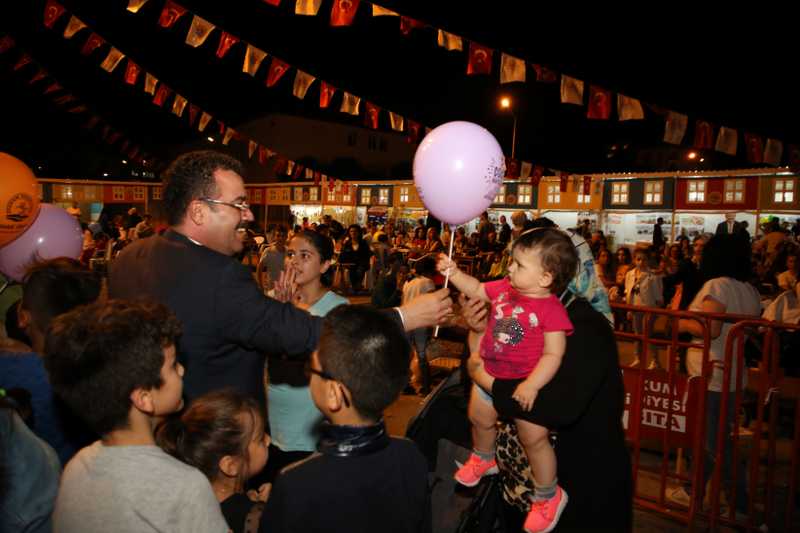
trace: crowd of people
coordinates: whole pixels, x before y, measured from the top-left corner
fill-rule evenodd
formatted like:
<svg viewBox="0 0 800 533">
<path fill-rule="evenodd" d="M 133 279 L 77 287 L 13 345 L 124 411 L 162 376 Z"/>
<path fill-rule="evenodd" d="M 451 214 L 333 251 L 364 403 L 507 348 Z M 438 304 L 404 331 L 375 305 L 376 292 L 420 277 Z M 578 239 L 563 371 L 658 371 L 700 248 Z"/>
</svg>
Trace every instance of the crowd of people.
<svg viewBox="0 0 800 533">
<path fill-rule="evenodd" d="M 526 531 L 598 529 L 627 532 L 632 528 L 630 462 L 620 421 L 625 400 L 613 327 L 642 332 L 653 328 L 641 312 L 613 312 L 609 300 L 641 306 L 760 316 L 763 297 L 797 289 L 798 239 L 770 220 L 761 238 L 752 243 L 746 228 L 730 217 L 714 234 L 668 241 L 660 230 L 651 245 L 611 250 L 603 234 L 584 224 L 565 233 L 544 217 L 530 221 L 523 210 L 496 225 L 483 213 L 475 232 L 443 230 L 432 218 L 411 228 L 396 222 L 345 227 L 331 217 L 268 229 L 260 263 L 268 283 L 260 286 L 242 256 L 248 252 L 246 228 L 252 223 L 239 161 L 212 151 L 180 155 L 166 171 L 164 198 L 169 227 L 159 232 L 134 210 L 86 231 L 120 244 L 108 266 L 106 291 L 100 273 L 80 261 L 61 258 L 38 263 L 28 271 L 14 317 L 19 339 L 4 338 L 0 351 L 0 519 L 4 528 L 29 531 L 431 531 L 432 513 L 427 461 L 414 442 L 388 436 L 382 413 L 411 382 L 425 396 L 432 387 L 427 351 L 433 326 L 452 320 L 453 304 L 449 290 L 440 288 L 446 275 L 461 294 L 460 308 L 470 329 L 467 367 L 473 380 L 468 417 L 472 427 L 472 457 L 454 474 L 457 482 L 471 487 L 499 469 L 505 470 L 506 499 Z M 732 389 L 716 367 L 709 380 L 705 475 L 713 463 L 717 423 L 733 424 L 733 411 L 721 412 L 721 397 Z M 709 356 L 720 361 L 731 323 L 711 321 Z M 680 333 L 696 339 L 704 336 L 700 322 L 686 318 L 676 324 Z M 689 374 L 702 374 L 702 352 L 689 349 L 684 362 Z M 369 289 L 373 307 L 350 305 L 347 296 Z M 747 498 L 738 485 L 728 498 L 741 510 Z M 727 445 L 723 468 L 727 480 L 733 468 Z M 597 495 L 597 478 L 608 488 Z M 550 445 L 555 430 L 560 446 Z"/>
</svg>

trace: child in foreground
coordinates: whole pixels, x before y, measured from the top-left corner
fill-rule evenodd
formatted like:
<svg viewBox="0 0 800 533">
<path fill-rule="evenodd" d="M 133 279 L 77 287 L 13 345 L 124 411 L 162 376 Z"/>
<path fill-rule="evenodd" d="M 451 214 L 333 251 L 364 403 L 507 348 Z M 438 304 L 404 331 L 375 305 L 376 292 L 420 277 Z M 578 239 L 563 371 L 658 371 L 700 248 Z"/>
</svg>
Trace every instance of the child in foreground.
<svg viewBox="0 0 800 533">
<path fill-rule="evenodd" d="M 431 531 L 430 498 L 427 481 L 427 462 L 414 443 L 406 439 L 389 437 L 383 421 L 383 411 L 396 399 L 408 380 L 409 346 L 399 325 L 377 311 L 362 306 L 342 305 L 325 316 L 319 345 L 309 361 L 310 388 L 313 401 L 329 422 L 323 425 L 317 452 L 306 459 L 285 468 L 276 479 L 262 516 L 262 532 L 324 532 L 339 531 L 373 533 L 377 531 L 404 533 Z"/>
<path fill-rule="evenodd" d="M 523 233 L 513 244 L 508 277 L 492 282 L 483 283 L 459 270 L 453 261 L 441 254 L 437 267 L 443 275 L 449 272 L 451 283 L 469 298 L 478 298 L 490 304 L 489 321 L 480 345 L 480 353 L 488 373 L 498 379 L 522 379 L 512 396 L 526 412 L 531 410 L 539 390 L 552 379 L 560 365 L 566 347 L 566 335 L 572 333 L 572 326 L 558 297 L 575 275 L 578 259 L 571 240 L 566 234 L 555 228 L 539 228 Z M 518 433 L 531 465 L 535 484 L 533 501 L 524 525 L 527 532 L 546 532 L 554 528 L 568 500 L 567 494 L 557 484 L 555 454 L 549 442 L 547 429 L 523 419 L 514 419 Z M 496 424 L 498 415 L 489 393 L 473 384 L 469 408 L 474 450 L 469 459 L 455 474 L 456 481 L 466 486 L 476 486 L 483 476 L 498 472 L 495 457 Z"/>
<path fill-rule="evenodd" d="M 264 417 L 256 401 L 230 388 L 206 394 L 194 400 L 181 415 L 170 418 L 158 428 L 156 435 L 157 444 L 175 458 L 200 470 L 209 479 L 224 516 L 233 533 L 253 532 L 257 530 L 264 502 L 268 497 L 270 485 L 266 484 L 256 493 L 252 491 L 245 495 L 245 483 L 265 467 L 268 456 L 269 435 L 265 431 Z"/>
<path fill-rule="evenodd" d="M 69 461 L 64 471 L 53 517 L 54 531 L 88 533 L 157 531 L 190 532 L 228 532 L 228 527 L 209 483 L 200 471 L 168 455 L 155 445 L 154 428 L 161 417 L 178 411 L 182 406 L 182 366 L 176 361 L 175 340 L 181 331 L 177 319 L 162 305 L 111 300 L 80 307 L 54 319 L 45 342 L 45 366 L 55 393 L 102 438 L 81 450 Z"/>
</svg>

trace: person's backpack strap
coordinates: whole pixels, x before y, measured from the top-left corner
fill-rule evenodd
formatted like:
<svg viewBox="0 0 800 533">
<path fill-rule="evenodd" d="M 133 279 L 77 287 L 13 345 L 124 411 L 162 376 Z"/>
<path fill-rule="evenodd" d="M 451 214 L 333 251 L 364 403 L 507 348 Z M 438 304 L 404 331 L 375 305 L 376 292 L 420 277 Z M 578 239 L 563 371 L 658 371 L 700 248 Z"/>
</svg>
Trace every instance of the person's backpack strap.
<svg viewBox="0 0 800 533">
<path fill-rule="evenodd" d="M 243 531 L 245 533 L 257 533 L 259 528 L 261 517 L 265 504 L 260 502 L 258 503 L 254 503 L 247 515 L 245 519 Z"/>
</svg>

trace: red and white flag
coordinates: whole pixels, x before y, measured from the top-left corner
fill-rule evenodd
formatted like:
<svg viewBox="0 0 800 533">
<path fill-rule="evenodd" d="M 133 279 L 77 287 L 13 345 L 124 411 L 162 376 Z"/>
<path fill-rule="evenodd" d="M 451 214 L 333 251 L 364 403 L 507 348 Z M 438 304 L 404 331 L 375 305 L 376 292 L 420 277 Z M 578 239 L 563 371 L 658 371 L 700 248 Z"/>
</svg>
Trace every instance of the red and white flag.
<svg viewBox="0 0 800 533">
<path fill-rule="evenodd" d="M 330 104 L 332 98 L 336 90 L 336 88 L 324 81 L 322 81 L 320 87 L 320 97 L 319 104 L 320 108 L 327 108 Z"/>
<path fill-rule="evenodd" d="M 169 87 L 162 83 L 162 84 L 157 87 L 156 93 L 153 99 L 153 104 L 162 107 L 166 100 L 172 91 Z"/>
<path fill-rule="evenodd" d="M 176 3 L 172 0 L 167 0 L 159 18 L 158 25 L 164 28 L 169 28 L 174 25 L 177 20 L 186 13 L 186 9 Z"/>
<path fill-rule="evenodd" d="M 4 53 L 15 46 L 15 41 L 11 36 L 5 35 L 0 40 L 0 54 Z"/>
<path fill-rule="evenodd" d="M 92 32 L 85 43 L 81 50 L 81 54 L 88 57 L 91 53 L 105 44 L 105 40 L 96 33 Z"/>
<path fill-rule="evenodd" d="M 134 85 L 136 82 L 141 71 L 141 69 L 133 60 L 129 58 L 127 64 L 124 79 L 127 84 Z"/>
<path fill-rule="evenodd" d="M 405 36 L 410 35 L 411 31 L 417 28 L 422 28 L 426 25 L 422 22 L 407 16 L 400 16 L 400 32 Z"/>
<path fill-rule="evenodd" d="M 65 29 L 63 34 L 64 38 L 69 39 L 73 37 L 77 33 L 83 29 L 87 27 L 82 21 L 73 15 L 70 19 Z"/>
<path fill-rule="evenodd" d="M 65 12 L 65 8 L 60 4 L 54 0 L 47 0 L 45 4 L 44 13 L 44 24 L 47 28 L 52 29 L 57 19 Z"/>
<path fill-rule="evenodd" d="M 293 95 L 300 99 L 304 99 L 310 86 L 315 81 L 315 77 L 298 69 L 296 73 L 293 88 Z"/>
<path fill-rule="evenodd" d="M 592 180 L 590 176 L 584 176 L 583 179 L 582 194 L 585 195 L 590 195 L 591 191 L 591 184 Z"/>
<path fill-rule="evenodd" d="M 583 105 L 584 81 L 562 74 L 561 79 L 560 97 L 562 103 L 578 105 Z"/>
<path fill-rule="evenodd" d="M 701 120 L 696 120 L 695 131 L 694 148 L 702 150 L 710 150 L 714 148 L 714 128 L 712 124 L 707 121 Z"/>
<path fill-rule="evenodd" d="M 59 91 L 64 88 L 57 82 L 53 82 L 46 88 L 43 94 L 46 95 L 55 92 Z"/>
<path fill-rule="evenodd" d="M 216 56 L 221 59 L 227 54 L 231 47 L 239 41 L 239 38 L 225 31 L 222 31 L 220 39 L 216 53 Z"/>
<path fill-rule="evenodd" d="M 380 107 L 372 103 L 367 101 L 365 104 L 365 124 L 369 127 L 373 129 L 378 129 L 379 119 Z"/>
<path fill-rule="evenodd" d="M 27 53 L 23 52 L 13 67 L 13 71 L 17 71 L 23 68 L 32 62 L 32 57 Z"/>
<path fill-rule="evenodd" d="M 544 167 L 540 165 L 534 165 L 533 172 L 531 179 L 531 183 L 533 187 L 538 187 L 543 176 L 544 172 Z"/>
<path fill-rule="evenodd" d="M 532 64 L 533 69 L 536 73 L 536 81 L 539 82 L 550 83 L 554 83 L 558 81 L 558 76 L 556 72 L 541 65 L 537 64 Z"/>
<path fill-rule="evenodd" d="M 265 3 L 275 6 L 279 6 L 281 0 L 264 0 Z"/>
<path fill-rule="evenodd" d="M 266 79 L 266 87 L 273 87 L 277 83 L 290 67 L 289 64 L 273 56 L 269 69 L 269 72 Z"/>
<path fill-rule="evenodd" d="M 512 179 L 518 179 L 520 176 L 520 168 L 519 161 L 510 157 L 506 157 L 505 160 L 506 172 L 505 177 Z"/>
<path fill-rule="evenodd" d="M 45 78 L 48 74 L 46 70 L 40 67 L 37 72 L 28 82 L 31 86 L 32 85 L 41 80 Z"/>
<path fill-rule="evenodd" d="M 747 160 L 751 163 L 758 164 L 763 163 L 764 149 L 762 137 L 746 132 L 744 136 L 746 148 L 746 152 Z"/>
<path fill-rule="evenodd" d="M 347 26 L 351 25 L 355 16 L 359 4 L 359 0 L 334 0 L 331 15 L 330 26 Z"/>
<path fill-rule="evenodd" d="M 592 119 L 608 120 L 611 113 L 611 95 L 610 91 L 604 89 L 594 85 L 590 85 L 590 92 L 589 103 L 587 113 L 587 118 Z"/>
<path fill-rule="evenodd" d="M 469 58 L 467 68 L 467 75 L 486 74 L 486 75 L 491 74 L 493 49 L 478 44 L 474 42 L 470 42 L 469 51 Z"/>
<path fill-rule="evenodd" d="M 189 125 L 191 128 L 194 124 L 200 111 L 199 107 L 193 104 L 189 103 Z"/>
<path fill-rule="evenodd" d="M 264 165 L 267 163 L 268 159 L 267 151 L 266 147 L 259 145 L 258 148 L 258 160 L 259 164 Z"/>
<path fill-rule="evenodd" d="M 419 138 L 421 125 L 414 121 L 408 119 L 408 128 L 407 143 L 415 143 L 419 142 Z"/>
<path fill-rule="evenodd" d="M 569 175 L 566 173 L 562 173 L 560 174 L 559 183 L 559 188 L 560 192 L 567 192 L 568 188 Z"/>
</svg>

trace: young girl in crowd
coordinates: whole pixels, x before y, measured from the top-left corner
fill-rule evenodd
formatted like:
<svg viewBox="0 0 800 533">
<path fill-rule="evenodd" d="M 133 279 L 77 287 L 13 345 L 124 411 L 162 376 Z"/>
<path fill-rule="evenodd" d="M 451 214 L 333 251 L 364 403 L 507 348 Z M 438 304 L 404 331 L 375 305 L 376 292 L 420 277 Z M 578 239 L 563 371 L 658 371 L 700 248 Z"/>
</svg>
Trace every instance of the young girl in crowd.
<svg viewBox="0 0 800 533">
<path fill-rule="evenodd" d="M 204 395 L 194 400 L 181 416 L 168 419 L 157 429 L 156 442 L 166 452 L 179 460 L 200 470 L 209 479 L 226 521 L 234 533 L 257 531 L 263 504 L 268 497 L 270 486 L 264 484 L 258 492 L 251 491 L 246 495 L 244 489 L 246 481 L 261 471 L 267 462 L 269 437 L 265 431 L 265 422 L 258 404 L 252 399 L 232 390 L 222 390 Z"/>
<path fill-rule="evenodd" d="M 549 382 L 559 368 L 566 344 L 566 335 L 572 332 L 572 326 L 558 297 L 575 275 L 578 259 L 572 241 L 566 234 L 555 228 L 541 228 L 524 232 L 513 242 L 508 277 L 498 281 L 483 283 L 459 270 L 454 262 L 441 254 L 437 267 L 442 274 L 450 273 L 450 280 L 465 296 L 491 303 L 487 328 L 480 345 L 480 355 L 485 364 L 485 370 L 495 378 L 521 380 L 512 396 L 524 411 L 530 411 L 541 388 Z M 555 454 L 549 442 L 547 428 L 517 417 L 515 424 L 531 465 L 535 484 L 534 499 L 524 525 L 527 532 L 551 531 L 567 503 L 567 495 L 557 484 Z M 469 459 L 455 474 L 456 481 L 467 486 L 475 486 L 484 475 L 497 472 L 494 446 L 496 435 L 497 414 L 490 394 L 474 385 L 469 406 L 474 450 Z"/>
<path fill-rule="evenodd" d="M 663 303 L 663 291 L 662 276 L 653 272 L 658 266 L 658 260 L 652 249 L 638 249 L 634 256 L 634 268 L 628 271 L 625 278 L 625 290 L 626 304 L 649 307 L 661 307 Z M 634 333 L 643 334 L 645 327 L 645 314 L 640 312 L 628 313 L 633 325 Z M 631 366 L 638 365 L 642 342 L 635 341 L 635 359 Z M 659 361 L 655 353 L 651 353 L 650 369 L 661 367 Z M 652 327 L 656 317 L 652 314 L 649 319 L 649 329 L 652 333 Z"/>
<path fill-rule="evenodd" d="M 270 464 L 267 470 L 267 479 L 271 481 L 283 466 L 305 458 L 316 450 L 319 434 L 318 427 L 324 418 L 313 403 L 308 386 L 309 380 L 304 371 L 304 364 L 307 358 L 278 354 L 269 356 L 267 397 L 270 431 L 273 441 Z M 333 255 L 333 247 L 330 240 L 313 231 L 307 230 L 296 234 L 288 244 L 285 263 L 294 304 L 316 316 L 324 316 L 335 307 L 349 303 L 347 299 L 330 290 L 333 278 L 331 263 Z M 274 294 L 276 298 L 287 302 L 287 294 Z"/>
</svg>

